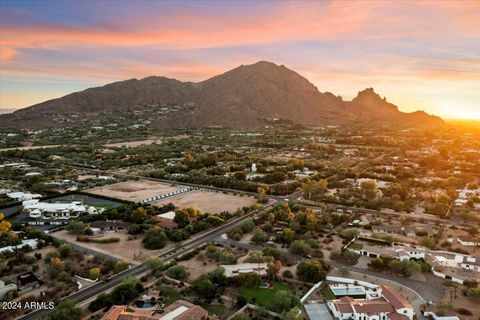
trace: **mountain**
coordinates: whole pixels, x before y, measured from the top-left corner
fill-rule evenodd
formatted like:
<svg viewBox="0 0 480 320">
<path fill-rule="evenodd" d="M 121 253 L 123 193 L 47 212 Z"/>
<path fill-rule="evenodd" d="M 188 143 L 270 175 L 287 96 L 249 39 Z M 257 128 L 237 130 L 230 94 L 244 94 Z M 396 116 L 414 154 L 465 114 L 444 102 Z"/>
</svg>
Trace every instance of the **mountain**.
<svg viewBox="0 0 480 320">
<path fill-rule="evenodd" d="M 275 118 L 286 119 L 305 124 L 337 124 L 368 120 L 380 123 L 395 122 L 409 124 L 439 124 L 443 122 L 440 118 L 421 113 L 401 113 L 396 106 L 383 99 L 370 88 L 360 92 L 352 101 L 345 101 L 329 92 L 322 93 L 309 81 L 294 71 L 270 62 L 261 61 L 251 65 L 242 65 L 225 73 L 197 83 L 183 82 L 169 78 L 152 76 L 140 80 L 134 79 L 112 83 L 107 85 L 70 94 L 60 98 L 46 101 L 7 115 L 0 115 L 0 125 L 9 125 L 29 127 L 56 126 L 63 125 L 57 118 L 68 117 L 74 114 L 81 119 L 96 118 L 99 114 L 112 113 L 143 108 L 154 105 L 170 107 L 175 106 L 189 106 L 185 112 L 179 111 L 153 119 L 152 125 L 159 127 L 201 127 L 210 126 L 251 127 L 260 125 L 259 118 Z"/>
</svg>

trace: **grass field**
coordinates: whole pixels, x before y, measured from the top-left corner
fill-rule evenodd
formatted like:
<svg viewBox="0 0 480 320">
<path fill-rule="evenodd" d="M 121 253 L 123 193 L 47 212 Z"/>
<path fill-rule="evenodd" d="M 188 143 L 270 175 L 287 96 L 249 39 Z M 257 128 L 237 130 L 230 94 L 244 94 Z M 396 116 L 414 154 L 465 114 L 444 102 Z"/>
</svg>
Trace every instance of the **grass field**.
<svg viewBox="0 0 480 320">
<path fill-rule="evenodd" d="M 336 297 L 332 290 L 328 287 L 324 287 L 321 291 L 322 296 L 327 300 L 331 300 L 336 299 Z"/>
<path fill-rule="evenodd" d="M 276 292 L 282 290 L 289 291 L 288 285 L 276 282 L 273 283 L 273 288 L 268 289 L 262 288 L 248 288 L 243 286 L 238 288 L 238 292 L 249 302 L 253 302 L 262 306 L 268 309 L 272 307 L 273 303 L 273 299 Z"/>
<path fill-rule="evenodd" d="M 227 309 L 227 307 L 221 304 L 201 304 L 201 306 L 207 310 L 210 314 L 219 315 L 221 315 L 225 313 Z"/>
</svg>

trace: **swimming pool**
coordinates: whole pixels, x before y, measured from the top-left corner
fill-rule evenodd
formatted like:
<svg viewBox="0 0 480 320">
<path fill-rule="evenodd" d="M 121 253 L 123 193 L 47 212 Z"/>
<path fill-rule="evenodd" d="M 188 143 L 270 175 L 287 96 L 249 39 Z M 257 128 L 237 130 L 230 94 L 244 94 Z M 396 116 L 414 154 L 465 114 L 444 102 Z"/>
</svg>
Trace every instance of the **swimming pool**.
<svg viewBox="0 0 480 320">
<path fill-rule="evenodd" d="M 334 296 L 364 296 L 366 293 L 364 288 L 362 287 L 330 287 L 331 291 L 336 295 Z"/>
</svg>

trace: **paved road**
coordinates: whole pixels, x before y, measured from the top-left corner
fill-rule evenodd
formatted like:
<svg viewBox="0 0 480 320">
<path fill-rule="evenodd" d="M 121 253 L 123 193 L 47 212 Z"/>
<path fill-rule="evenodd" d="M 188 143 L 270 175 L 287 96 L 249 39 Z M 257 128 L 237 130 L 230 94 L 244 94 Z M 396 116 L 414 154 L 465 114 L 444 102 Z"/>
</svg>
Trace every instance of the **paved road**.
<svg viewBox="0 0 480 320">
<path fill-rule="evenodd" d="M 411 279 L 399 276 L 389 274 L 377 272 L 360 268 L 353 266 L 348 266 L 338 263 L 334 261 L 330 261 L 330 266 L 337 268 L 346 268 L 350 271 L 363 274 L 369 275 L 377 278 L 389 280 L 400 284 L 410 288 L 419 294 L 423 298 L 427 301 L 438 301 L 445 295 L 446 289 L 439 281 L 439 279 L 432 274 L 427 273 L 423 273 L 426 279 L 426 282 Z"/>
<path fill-rule="evenodd" d="M 272 201 L 259 211 L 254 211 L 241 217 L 232 220 L 194 239 L 189 240 L 183 243 L 183 247 L 179 249 L 171 249 L 159 255 L 166 262 L 171 260 L 191 250 L 204 243 L 212 241 L 229 230 L 236 227 L 246 218 L 250 217 L 268 210 L 275 205 L 276 201 Z M 143 262 L 142 263 L 115 275 L 111 277 L 109 281 L 105 283 L 101 282 L 74 293 L 63 299 L 71 299 L 76 303 L 81 302 L 97 295 L 121 283 L 123 279 L 129 276 L 138 276 L 147 270 Z M 18 318 L 22 320 L 38 319 L 42 319 L 52 310 L 38 310 Z"/>
</svg>

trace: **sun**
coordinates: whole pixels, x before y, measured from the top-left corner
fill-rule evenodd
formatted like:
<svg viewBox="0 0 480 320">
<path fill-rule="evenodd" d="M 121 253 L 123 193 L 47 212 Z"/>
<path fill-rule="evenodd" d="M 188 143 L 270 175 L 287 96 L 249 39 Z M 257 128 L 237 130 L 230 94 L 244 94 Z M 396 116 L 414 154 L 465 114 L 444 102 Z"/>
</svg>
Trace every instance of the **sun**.
<svg viewBox="0 0 480 320">
<path fill-rule="evenodd" d="M 480 106 L 477 107 L 473 106 L 452 105 L 443 107 L 439 110 L 438 115 L 445 118 L 453 119 L 476 120 L 480 120 Z"/>
</svg>

